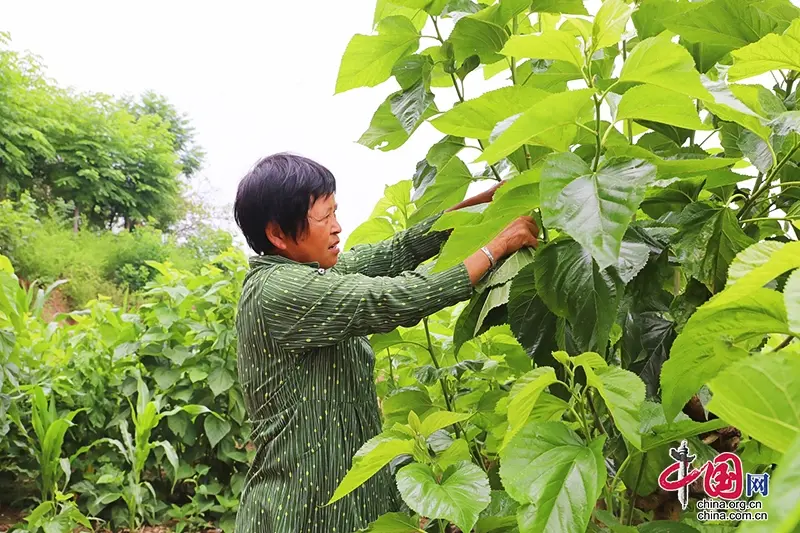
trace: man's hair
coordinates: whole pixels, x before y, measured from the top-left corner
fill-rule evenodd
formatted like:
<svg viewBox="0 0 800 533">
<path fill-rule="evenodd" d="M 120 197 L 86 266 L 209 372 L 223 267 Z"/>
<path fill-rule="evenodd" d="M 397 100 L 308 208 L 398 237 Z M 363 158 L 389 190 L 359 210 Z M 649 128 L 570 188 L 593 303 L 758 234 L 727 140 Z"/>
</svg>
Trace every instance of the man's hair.
<svg viewBox="0 0 800 533">
<path fill-rule="evenodd" d="M 258 254 L 271 253 L 275 248 L 266 236 L 265 229 L 269 222 L 276 222 L 283 232 L 296 241 L 298 237 L 304 234 L 308 226 L 307 214 L 311 205 L 319 198 L 328 196 L 336 192 L 336 185 L 334 176 L 328 169 L 316 162 L 304 157 L 284 152 L 265 157 L 256 163 L 239 184 L 234 207 L 234 216 L 250 247 Z"/>
</svg>

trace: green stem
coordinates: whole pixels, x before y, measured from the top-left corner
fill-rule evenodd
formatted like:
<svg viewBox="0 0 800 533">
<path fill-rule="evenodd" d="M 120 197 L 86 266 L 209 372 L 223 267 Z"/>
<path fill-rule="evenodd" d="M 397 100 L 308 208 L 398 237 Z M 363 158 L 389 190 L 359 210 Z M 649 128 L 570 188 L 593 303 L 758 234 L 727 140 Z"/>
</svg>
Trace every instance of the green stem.
<svg viewBox="0 0 800 533">
<path fill-rule="evenodd" d="M 450 73 L 450 76 L 459 100 L 462 104 L 465 100 L 463 92 L 459 87 L 457 79 L 454 73 Z M 443 42 L 436 17 L 431 17 L 438 39 Z M 497 182 L 502 181 L 502 179 L 494 165 L 489 164 L 489 166 Z M 481 149 L 482 150 L 486 149 L 481 139 L 477 139 Z"/>
<path fill-rule="evenodd" d="M 428 317 L 423 318 L 423 323 L 427 341 L 427 349 L 429 353 L 434 366 L 438 371 L 441 367 L 437 359 L 433 348 L 432 341 L 429 329 Z M 442 379 L 442 388 L 445 400 L 448 406 L 448 410 L 450 410 L 450 402 L 449 397 L 444 383 Z"/>
<path fill-rule="evenodd" d="M 442 43 L 444 43 L 444 39 L 443 39 L 440 31 L 438 25 L 438 20 L 436 17 L 432 16 L 431 15 L 431 19 L 436 33 L 436 39 L 440 41 Z"/>
<path fill-rule="evenodd" d="M 480 452 L 475 445 L 474 450 L 472 444 L 467 437 L 466 431 L 457 423 L 453 425 L 457 438 L 460 438 L 463 432 L 464 437 L 468 444 L 471 453 L 483 470 L 487 471 L 481 459 Z M 423 319 L 424 328 L 428 344 L 427 348 L 435 368 L 440 369 L 441 367 L 435 355 L 432 343 L 429 327 L 428 318 Z M 445 378 L 440 378 L 440 384 L 445 402 L 448 411 L 455 413 L 448 389 Z"/>
<path fill-rule="evenodd" d="M 596 152 L 595 157 L 592 168 L 594 173 L 596 172 L 599 164 L 600 155 L 602 146 L 602 142 L 600 134 L 601 128 L 601 101 L 593 94 L 594 103 L 595 101 L 596 121 L 596 129 L 597 133 L 596 138 L 597 141 L 596 146 Z"/>
<path fill-rule="evenodd" d="M 700 147 L 701 147 L 715 134 L 719 131 L 715 129 L 701 142 L 697 145 Z"/>
<path fill-rule="evenodd" d="M 614 127 L 615 123 L 611 123 L 613 124 L 610 124 L 606 131 L 604 133 L 601 140 L 601 145 L 603 145 L 604 146 L 611 132 L 615 129 Z"/>
<path fill-rule="evenodd" d="M 778 173 L 800 147 L 800 144 L 796 144 L 770 172 L 764 181 L 763 185 L 756 190 L 744 204 L 738 215 L 741 218 L 753 205 L 759 196 L 770 190 L 772 181 Z"/>
<path fill-rule="evenodd" d="M 395 386 L 396 388 L 396 382 L 393 373 L 393 362 L 389 348 L 386 349 L 386 350 L 388 357 L 389 365 L 389 369 L 390 379 L 394 389 Z"/>
<path fill-rule="evenodd" d="M 787 221 L 800 220 L 800 216 L 791 216 L 787 217 L 758 217 L 746 219 L 739 221 L 743 224 L 761 221 Z"/>
<path fill-rule="evenodd" d="M 589 427 L 584 406 L 584 398 L 583 394 L 581 394 L 577 403 L 578 407 L 578 411 L 580 415 L 582 424 L 583 425 L 587 440 L 591 440 L 591 431 Z"/>
<path fill-rule="evenodd" d="M 621 475 L 627 467 L 633 455 L 629 453 L 625 460 L 622 462 L 610 484 L 610 491 L 613 493 L 619 481 Z"/>
<path fill-rule="evenodd" d="M 643 452 L 642 459 L 639 469 L 636 480 L 634 484 L 633 491 L 631 497 L 630 507 L 626 525 L 630 526 L 632 523 L 635 505 L 636 494 L 637 494 L 640 483 L 643 476 L 644 466 L 646 462 L 647 452 Z M 622 517 L 620 515 L 620 520 Z"/>
<path fill-rule="evenodd" d="M 800 186 L 800 181 L 791 181 L 787 182 L 779 182 L 771 186 L 771 188 L 783 187 L 790 186 L 788 187 L 795 186 Z"/>
<path fill-rule="evenodd" d="M 763 183 L 764 177 L 765 177 L 763 173 L 759 172 L 756 177 L 753 188 L 753 192 L 754 192 L 760 188 Z"/>
<path fill-rule="evenodd" d="M 793 87 L 793 85 L 796 80 L 796 75 L 797 74 L 793 73 L 786 78 L 786 91 L 787 97 L 791 94 Z"/>
<path fill-rule="evenodd" d="M 588 403 L 593 416 L 597 427 L 602 434 L 608 434 L 598 414 L 594 405 L 593 398 L 593 393 L 590 389 L 588 392 Z"/>
<path fill-rule="evenodd" d="M 596 136 L 600 134 L 596 131 L 583 124 L 577 123 L 579 122 L 574 122 L 574 124 L 580 128 L 581 128 Z"/>
<path fill-rule="evenodd" d="M 534 73 L 533 68 L 531 68 L 531 74 L 530 72 L 524 81 L 523 81 L 522 85 L 525 85 L 531 77 L 532 77 Z"/>
<path fill-rule="evenodd" d="M 791 343 L 794 338 L 794 336 L 790 335 L 775 348 L 771 353 L 774 353 L 779 351 L 785 348 Z"/>
<path fill-rule="evenodd" d="M 512 81 L 512 85 L 516 85 L 516 58 L 512 56 L 510 59 L 510 65 Z M 518 34 L 518 23 L 517 16 L 515 16 L 512 23 L 512 36 Z"/>
</svg>

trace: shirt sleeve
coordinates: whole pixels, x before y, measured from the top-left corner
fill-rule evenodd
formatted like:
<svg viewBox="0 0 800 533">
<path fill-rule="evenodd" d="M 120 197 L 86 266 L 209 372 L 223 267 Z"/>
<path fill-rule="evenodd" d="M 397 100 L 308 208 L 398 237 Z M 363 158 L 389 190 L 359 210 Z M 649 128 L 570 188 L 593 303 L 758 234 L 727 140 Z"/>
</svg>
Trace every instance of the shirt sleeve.
<svg viewBox="0 0 800 533">
<path fill-rule="evenodd" d="M 389 239 L 373 244 L 363 244 L 355 246 L 350 250 L 340 255 L 336 270 L 344 274 L 359 273 L 368 276 L 396 276 L 405 271 L 412 270 L 438 253 L 442 245 L 448 238 L 450 232 L 444 231 L 429 232 L 431 228 L 443 213 L 440 212 L 425 219 L 404 231 L 399 232 Z"/>
<path fill-rule="evenodd" d="M 320 273 L 303 265 L 282 265 L 274 267 L 264 280 L 262 299 L 268 329 L 274 340 L 290 351 L 299 351 L 337 344 L 346 338 L 390 331 L 399 326 L 410 327 L 426 316 L 471 297 L 473 289 L 465 264 L 461 263 L 442 272 L 428 273 L 424 267 L 392 277 L 378 276 L 372 277 L 361 274 Z"/>
</svg>

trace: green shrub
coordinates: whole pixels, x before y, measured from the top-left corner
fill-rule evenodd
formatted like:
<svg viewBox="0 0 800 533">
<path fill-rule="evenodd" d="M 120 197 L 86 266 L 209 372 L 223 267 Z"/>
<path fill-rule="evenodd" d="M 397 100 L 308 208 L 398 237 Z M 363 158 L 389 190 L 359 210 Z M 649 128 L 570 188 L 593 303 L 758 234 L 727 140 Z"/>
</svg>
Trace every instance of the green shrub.
<svg viewBox="0 0 800 533">
<path fill-rule="evenodd" d="M 20 277 L 27 281 L 38 280 L 46 284 L 65 279 L 70 281 L 59 289 L 73 307 L 80 307 L 100 295 L 110 297 L 113 302 L 120 303 L 126 293 L 140 291 L 156 276 L 156 271 L 147 265 L 147 261 L 168 262 L 178 269 L 196 273 L 212 258 L 231 247 L 232 239 L 229 233 L 204 226 L 196 228 L 179 243 L 175 236 L 150 227 L 139 227 L 132 231 L 111 232 L 84 229 L 77 233 L 73 231 L 70 204 L 55 201 L 42 215 L 42 209 L 26 194 L 18 202 L 0 201 L 0 251 L 10 259 Z"/>
</svg>

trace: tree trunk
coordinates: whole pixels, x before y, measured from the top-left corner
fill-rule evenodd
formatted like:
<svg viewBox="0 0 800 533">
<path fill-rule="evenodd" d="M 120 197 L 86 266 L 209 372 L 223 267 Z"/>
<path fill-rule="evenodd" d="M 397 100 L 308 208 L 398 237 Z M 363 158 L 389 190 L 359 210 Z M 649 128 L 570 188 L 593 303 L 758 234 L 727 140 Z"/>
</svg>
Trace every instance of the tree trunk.
<svg viewBox="0 0 800 533">
<path fill-rule="evenodd" d="M 74 208 L 73 225 L 73 229 L 74 233 L 78 233 L 79 232 L 79 228 L 80 212 L 78 207 L 77 206 Z"/>
</svg>

